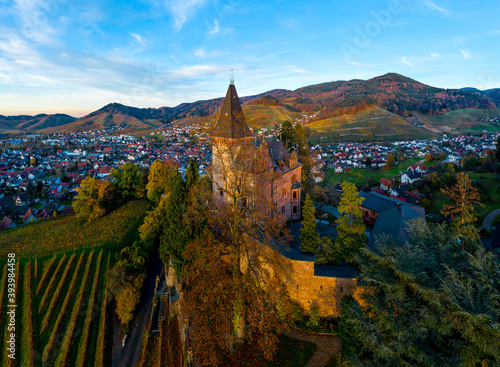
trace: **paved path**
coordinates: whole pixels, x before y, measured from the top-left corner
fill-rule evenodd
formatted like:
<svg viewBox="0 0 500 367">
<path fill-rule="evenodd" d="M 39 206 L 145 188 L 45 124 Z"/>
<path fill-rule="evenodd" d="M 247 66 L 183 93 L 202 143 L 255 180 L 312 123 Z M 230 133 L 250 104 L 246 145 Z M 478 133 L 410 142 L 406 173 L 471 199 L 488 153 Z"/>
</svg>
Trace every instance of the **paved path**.
<svg viewBox="0 0 500 367">
<path fill-rule="evenodd" d="M 485 217 L 481 226 L 479 229 L 483 229 L 483 228 L 489 231 L 491 231 L 493 222 L 498 215 L 500 215 L 500 209 L 496 209 L 491 212 Z"/>
<path fill-rule="evenodd" d="M 119 337 L 118 327 L 115 326 L 112 362 L 112 367 L 135 367 L 138 363 L 142 346 L 143 336 L 150 318 L 154 290 L 156 277 L 161 274 L 161 270 L 163 265 L 156 251 L 153 261 L 144 285 L 145 289 L 144 296 L 134 319 L 131 324 L 126 341 L 125 347 L 121 347 L 121 340 Z"/>
<path fill-rule="evenodd" d="M 341 341 L 339 336 L 333 335 L 323 335 L 311 334 L 295 329 L 284 330 L 283 334 L 291 338 L 316 344 L 317 348 L 315 353 L 308 362 L 307 367 L 325 367 L 336 354 L 341 352 Z"/>
</svg>

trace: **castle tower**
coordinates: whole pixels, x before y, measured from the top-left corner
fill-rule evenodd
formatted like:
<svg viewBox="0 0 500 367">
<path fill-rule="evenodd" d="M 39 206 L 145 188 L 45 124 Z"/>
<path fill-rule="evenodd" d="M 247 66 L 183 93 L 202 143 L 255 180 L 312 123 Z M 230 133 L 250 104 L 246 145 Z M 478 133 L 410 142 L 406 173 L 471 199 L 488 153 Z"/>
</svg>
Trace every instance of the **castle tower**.
<svg viewBox="0 0 500 367">
<path fill-rule="evenodd" d="M 233 79 L 231 77 L 231 82 L 228 88 L 224 102 L 219 113 L 218 120 L 211 133 L 212 151 L 213 177 L 213 195 L 216 203 L 220 203 L 227 199 L 223 191 L 228 189 L 228 185 L 233 186 L 231 182 L 236 179 L 234 169 L 237 162 L 242 160 L 237 155 L 244 155 L 245 147 L 250 147 L 253 143 L 254 139 L 254 135 L 248 126 L 235 88 Z"/>
</svg>

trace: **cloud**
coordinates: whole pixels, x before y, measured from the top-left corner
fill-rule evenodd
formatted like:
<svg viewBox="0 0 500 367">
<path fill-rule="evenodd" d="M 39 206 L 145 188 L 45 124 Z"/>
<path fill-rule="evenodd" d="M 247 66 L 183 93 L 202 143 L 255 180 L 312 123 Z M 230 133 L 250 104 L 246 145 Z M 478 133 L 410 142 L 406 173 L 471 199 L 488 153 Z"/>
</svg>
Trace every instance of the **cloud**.
<svg viewBox="0 0 500 367">
<path fill-rule="evenodd" d="M 465 60 L 467 60 L 471 58 L 471 52 L 468 50 L 460 49 L 460 51 L 462 54 Z"/>
<path fill-rule="evenodd" d="M 359 63 L 354 60 L 350 59 L 346 59 L 347 63 L 352 65 L 359 66 L 367 67 L 369 65 Z"/>
<path fill-rule="evenodd" d="M 169 71 L 169 77 L 174 79 L 181 78 L 189 78 L 198 77 L 204 75 L 218 73 L 226 73 L 228 72 L 227 68 L 221 66 L 215 65 L 201 65 L 185 66 L 185 65 L 180 68 Z"/>
<path fill-rule="evenodd" d="M 444 14 L 445 15 L 451 14 L 449 13 L 451 12 L 437 5 L 433 2 L 429 0 L 424 0 L 424 2 L 423 2 L 426 7 L 432 10 L 435 10 Z"/>
<path fill-rule="evenodd" d="M 129 32 L 132 37 L 138 42 L 142 45 L 144 45 L 144 41 L 142 37 L 138 34 L 131 32 Z"/>
<path fill-rule="evenodd" d="M 225 52 L 215 51 L 210 52 L 206 52 L 205 47 L 200 47 L 202 48 L 194 49 L 194 53 L 197 57 L 201 58 L 218 57 L 216 56 L 227 55 L 231 53 L 229 51 Z"/>
<path fill-rule="evenodd" d="M 404 57 L 401 57 L 401 61 L 405 64 L 411 67 L 415 66 L 405 58 L 407 57 L 402 56 Z"/>
<path fill-rule="evenodd" d="M 209 1 L 205 0 L 166 0 L 165 5 L 167 9 L 171 15 L 173 19 L 174 24 L 174 28 L 178 31 L 180 31 L 185 23 L 191 18 L 195 16 L 196 10 L 205 5 Z"/>
<path fill-rule="evenodd" d="M 431 52 L 430 55 L 431 57 L 435 59 L 440 58 L 441 58 L 441 55 L 440 54 L 435 52 Z"/>
<path fill-rule="evenodd" d="M 209 29 L 209 33 L 211 34 L 215 34 L 220 32 L 220 28 L 219 21 L 216 19 L 214 19 L 214 24 L 213 28 Z"/>
<path fill-rule="evenodd" d="M 291 71 L 295 73 L 298 73 L 303 74 L 308 73 L 308 71 L 304 69 L 302 69 L 294 65 L 286 65 L 283 67 L 287 70 Z"/>
</svg>

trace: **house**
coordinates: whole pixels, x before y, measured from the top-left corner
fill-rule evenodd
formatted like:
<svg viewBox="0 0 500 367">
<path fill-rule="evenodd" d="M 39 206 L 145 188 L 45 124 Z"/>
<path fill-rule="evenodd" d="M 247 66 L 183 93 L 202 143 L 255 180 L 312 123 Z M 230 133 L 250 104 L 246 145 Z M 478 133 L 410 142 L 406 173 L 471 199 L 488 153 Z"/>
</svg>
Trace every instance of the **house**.
<svg viewBox="0 0 500 367">
<path fill-rule="evenodd" d="M 342 173 L 343 171 L 343 170 L 342 166 L 341 166 L 337 164 L 336 166 L 335 164 L 335 173 Z"/>
<path fill-rule="evenodd" d="M 374 249 L 377 237 L 385 234 L 400 243 L 404 243 L 408 239 L 408 235 L 406 231 L 407 221 L 417 218 L 425 219 L 425 209 L 405 202 L 400 199 L 392 198 L 372 192 L 362 192 L 358 195 L 365 198 L 360 206 L 364 219 L 375 223 L 372 230 L 368 244 L 370 249 Z"/>
<path fill-rule="evenodd" d="M 102 168 L 101 166 L 97 172 L 97 177 L 102 178 L 109 176 L 113 168 L 114 167 L 108 166 L 103 166 Z"/>
<path fill-rule="evenodd" d="M 401 182 L 407 184 L 412 184 L 416 181 L 421 179 L 421 178 L 420 174 L 410 170 L 409 170 L 405 172 L 404 172 L 401 177 Z"/>
<path fill-rule="evenodd" d="M 385 178 L 381 178 L 379 182 L 380 184 L 380 188 L 382 188 L 384 190 L 388 190 L 393 184 L 394 183 L 390 180 Z"/>
<path fill-rule="evenodd" d="M 11 219 L 6 216 L 5 215 L 3 219 L 0 223 L 0 231 L 1 231 L 12 228 L 16 227 L 16 224 Z"/>
<path fill-rule="evenodd" d="M 27 224 L 31 222 L 36 222 L 37 219 L 35 215 L 36 215 L 36 209 L 29 208 L 28 210 L 23 217 L 23 224 Z"/>
<path fill-rule="evenodd" d="M 427 166 L 424 164 L 415 164 L 408 167 L 407 171 L 410 171 L 422 174 L 425 173 L 427 173 Z"/>
<path fill-rule="evenodd" d="M 30 202 L 30 198 L 28 194 L 27 193 L 24 193 L 17 195 L 14 200 L 16 206 L 24 206 L 29 205 Z"/>
</svg>

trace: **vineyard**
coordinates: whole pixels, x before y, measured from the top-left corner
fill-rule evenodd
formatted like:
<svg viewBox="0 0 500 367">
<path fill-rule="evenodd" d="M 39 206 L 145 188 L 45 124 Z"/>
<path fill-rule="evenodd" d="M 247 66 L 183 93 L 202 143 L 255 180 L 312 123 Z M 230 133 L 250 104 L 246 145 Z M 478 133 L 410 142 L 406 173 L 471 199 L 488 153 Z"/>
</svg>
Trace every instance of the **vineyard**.
<svg viewBox="0 0 500 367">
<path fill-rule="evenodd" d="M 112 334 L 110 298 L 106 290 L 106 272 L 112 264 L 114 254 L 105 246 L 31 259 L 17 259 L 16 267 L 16 359 L 8 359 L 6 347 L 0 350 L 0 366 L 103 366 L 111 364 L 109 351 Z M 2 264 L 0 268 L 0 342 L 2 346 L 8 344 L 6 304 L 7 281 L 7 266 Z"/>
<path fill-rule="evenodd" d="M 0 258 L 5 258 L 8 253 L 13 252 L 19 257 L 34 256 L 44 256 L 63 251 L 99 246 L 105 244 L 116 244 L 129 242 L 132 237 L 137 234 L 137 228 L 142 223 L 143 217 L 150 204 L 145 201 L 132 201 L 108 215 L 89 223 L 74 216 L 67 216 L 47 221 L 43 221 L 12 229 L 3 233 L 0 237 Z"/>
</svg>

